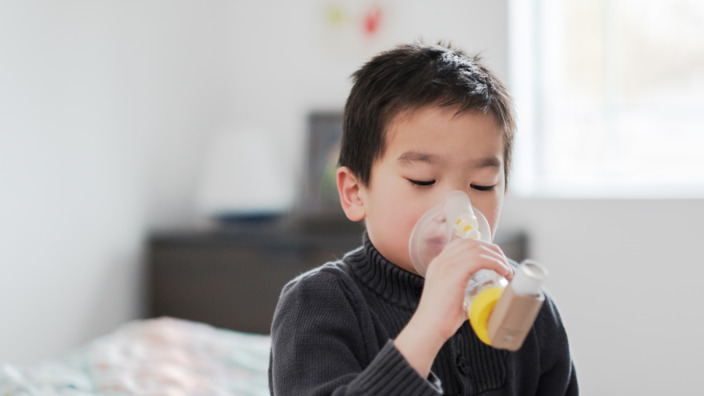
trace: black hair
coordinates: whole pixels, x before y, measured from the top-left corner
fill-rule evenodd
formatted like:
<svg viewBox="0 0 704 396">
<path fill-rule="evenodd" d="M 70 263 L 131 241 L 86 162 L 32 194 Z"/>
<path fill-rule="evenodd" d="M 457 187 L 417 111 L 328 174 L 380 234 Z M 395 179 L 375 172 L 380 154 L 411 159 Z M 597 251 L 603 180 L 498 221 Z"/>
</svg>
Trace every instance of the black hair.
<svg viewBox="0 0 704 396">
<path fill-rule="evenodd" d="M 503 85 L 495 75 L 480 62 L 479 56 L 469 56 L 444 44 L 428 45 L 421 43 L 401 45 L 374 57 L 353 74 L 353 86 L 345 106 L 343 124 L 343 132 L 339 165 L 348 167 L 363 185 L 369 185 L 373 162 L 384 155 L 386 129 L 391 120 L 402 111 L 416 109 L 429 105 L 444 107 L 456 107 L 459 113 L 472 110 L 492 113 L 503 133 L 505 174 L 507 182 L 515 127 L 512 99 Z"/>
</svg>

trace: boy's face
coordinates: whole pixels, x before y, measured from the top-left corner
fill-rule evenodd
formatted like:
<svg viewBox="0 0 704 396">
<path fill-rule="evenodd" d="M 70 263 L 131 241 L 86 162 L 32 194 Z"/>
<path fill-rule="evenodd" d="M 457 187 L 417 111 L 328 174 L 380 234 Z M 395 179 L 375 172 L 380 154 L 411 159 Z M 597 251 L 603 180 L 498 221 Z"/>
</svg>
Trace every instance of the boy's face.
<svg viewBox="0 0 704 396">
<path fill-rule="evenodd" d="M 504 160 L 504 148 L 502 132 L 493 115 L 473 111 L 456 114 L 456 108 L 440 108 L 433 105 L 414 110 L 403 112 L 392 119 L 387 128 L 385 151 L 383 157 L 373 164 L 368 187 L 360 186 L 359 193 L 369 238 L 382 255 L 393 263 L 411 272 L 416 272 L 410 262 L 408 245 L 411 232 L 419 218 L 431 208 L 441 203 L 451 190 L 459 190 L 467 193 L 473 204 L 486 218 L 494 236 L 505 192 Z"/>
</svg>

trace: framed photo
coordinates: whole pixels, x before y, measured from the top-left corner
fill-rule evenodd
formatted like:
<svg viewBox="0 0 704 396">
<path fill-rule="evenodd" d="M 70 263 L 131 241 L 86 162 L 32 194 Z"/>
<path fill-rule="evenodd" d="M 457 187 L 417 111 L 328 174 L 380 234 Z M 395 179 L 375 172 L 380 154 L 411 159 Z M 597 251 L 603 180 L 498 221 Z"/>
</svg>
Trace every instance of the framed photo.
<svg viewBox="0 0 704 396">
<path fill-rule="evenodd" d="M 306 157 L 305 181 L 301 208 L 305 217 L 322 218 L 328 217 L 332 219 L 344 216 L 340 203 L 336 185 L 336 174 L 341 144 L 343 112 L 326 112 L 316 111 L 309 114 L 308 125 L 308 141 Z"/>
</svg>

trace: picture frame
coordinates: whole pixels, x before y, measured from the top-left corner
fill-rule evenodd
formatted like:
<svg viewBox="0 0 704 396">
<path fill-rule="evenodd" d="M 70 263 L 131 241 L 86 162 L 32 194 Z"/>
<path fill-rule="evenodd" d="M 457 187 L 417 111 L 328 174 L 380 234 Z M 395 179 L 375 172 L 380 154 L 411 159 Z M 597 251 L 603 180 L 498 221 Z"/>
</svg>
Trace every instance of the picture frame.
<svg viewBox="0 0 704 396">
<path fill-rule="evenodd" d="M 344 213 L 341 208 L 336 183 L 336 173 L 338 164 L 342 134 L 343 115 L 342 111 L 313 111 L 308 115 L 307 150 L 305 158 L 304 187 L 300 208 L 306 218 L 331 219 L 344 218 Z"/>
</svg>

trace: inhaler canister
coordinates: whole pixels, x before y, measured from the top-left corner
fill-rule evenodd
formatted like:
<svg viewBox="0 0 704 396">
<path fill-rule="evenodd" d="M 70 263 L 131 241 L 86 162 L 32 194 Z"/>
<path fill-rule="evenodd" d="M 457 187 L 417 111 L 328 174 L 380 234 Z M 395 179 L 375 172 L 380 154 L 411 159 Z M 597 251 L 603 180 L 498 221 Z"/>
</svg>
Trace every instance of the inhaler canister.
<svg viewBox="0 0 704 396">
<path fill-rule="evenodd" d="M 515 351 L 521 347 L 535 320 L 545 299 L 544 295 L 541 291 L 542 284 L 547 274 L 547 270 L 537 263 L 527 260 L 519 265 L 511 282 L 502 293 L 488 320 L 487 326 L 488 336 L 491 341 L 491 345 L 497 348 Z"/>
</svg>

